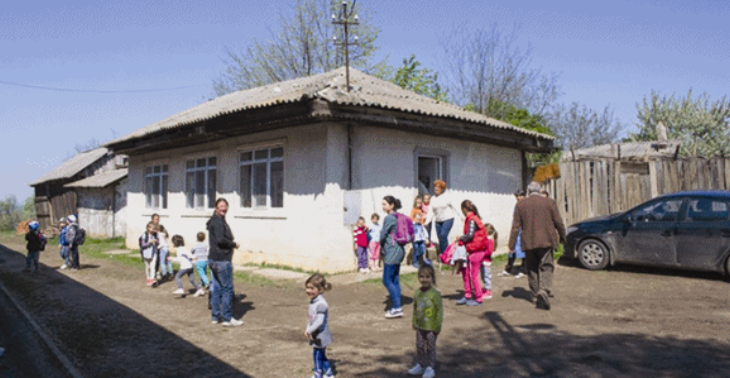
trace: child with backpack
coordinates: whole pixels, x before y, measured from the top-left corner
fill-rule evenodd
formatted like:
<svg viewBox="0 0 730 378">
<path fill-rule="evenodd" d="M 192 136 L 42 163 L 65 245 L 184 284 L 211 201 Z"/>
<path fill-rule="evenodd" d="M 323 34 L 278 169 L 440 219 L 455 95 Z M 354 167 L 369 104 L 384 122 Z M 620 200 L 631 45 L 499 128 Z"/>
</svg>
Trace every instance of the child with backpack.
<svg viewBox="0 0 730 378">
<path fill-rule="evenodd" d="M 80 269 L 80 264 L 78 246 L 83 244 L 85 241 L 85 230 L 79 227 L 77 223 L 77 219 L 75 215 L 68 215 L 67 220 L 68 224 L 67 228 L 66 239 L 69 244 L 69 253 L 70 267 L 72 270 L 76 270 Z"/>
<path fill-rule="evenodd" d="M 365 219 L 360 216 L 357 222 L 353 231 L 353 235 L 355 246 L 355 250 L 358 261 L 358 268 L 360 273 L 369 273 L 368 264 L 368 257 L 367 253 L 368 241 L 368 230 L 365 226 Z"/>
<path fill-rule="evenodd" d="M 207 289 L 209 288 L 209 283 L 210 281 L 207 274 L 208 264 L 209 244 L 204 242 L 206 237 L 205 233 L 199 231 L 196 236 L 198 243 L 193 247 L 191 251 L 194 257 L 195 268 L 201 281 L 201 286 Z"/>
<path fill-rule="evenodd" d="M 69 257 L 69 251 L 70 245 L 66 238 L 67 234 L 67 229 L 68 225 L 65 218 L 62 218 L 59 220 L 61 228 L 59 236 L 59 253 L 60 257 L 64 260 L 64 262 L 60 269 L 66 269 L 70 266 Z"/>
<path fill-rule="evenodd" d="M 418 278 L 421 288 L 417 290 L 413 297 L 414 308 L 413 313 L 412 326 L 417 334 L 417 350 L 416 365 L 407 371 L 409 375 L 421 375 L 425 378 L 435 378 L 435 372 L 434 370 L 436 361 L 436 339 L 441 330 L 443 319 L 443 307 L 441 293 L 435 289 L 436 281 L 435 271 L 431 265 L 423 264 L 418 271 Z"/>
<path fill-rule="evenodd" d="M 371 217 L 371 221 L 372 223 L 369 229 L 369 233 L 368 235 L 370 240 L 369 245 L 369 254 L 370 260 L 369 267 L 371 271 L 377 271 L 381 268 L 379 266 L 380 254 L 380 242 L 381 226 L 379 223 L 380 218 L 377 213 L 373 213 Z"/>
<path fill-rule="evenodd" d="M 189 280 L 196 290 L 195 297 L 201 296 L 205 294 L 204 290 L 198 285 L 194 278 L 193 259 L 193 255 L 185 246 L 183 237 L 179 235 L 174 235 L 172 238 L 172 244 L 176 247 L 177 257 L 168 256 L 166 263 L 171 265 L 171 261 L 175 261 L 180 264 L 180 268 L 175 278 L 178 289 L 173 292 L 173 294 L 184 295 L 185 293 L 181 280 L 184 275 L 187 275 Z"/>
<path fill-rule="evenodd" d="M 139 237 L 140 252 L 145 264 L 145 270 L 147 281 L 147 286 L 156 286 L 156 274 L 155 267 L 158 254 L 157 249 L 158 245 L 157 236 L 157 228 L 153 222 L 149 222 L 146 227 L 146 232 Z"/>
<path fill-rule="evenodd" d="M 382 210 L 388 214 L 384 220 L 380 238 L 380 242 L 384 257 L 383 283 L 389 293 L 392 305 L 390 309 L 384 314 L 387 319 L 403 317 L 403 313 L 401 305 L 401 290 L 399 280 L 400 265 L 405 257 L 405 253 L 404 246 L 413 241 L 414 232 L 412 223 L 409 217 L 397 212 L 402 206 L 400 201 L 392 196 L 385 196 L 382 202 Z"/>
<path fill-rule="evenodd" d="M 42 234 L 39 229 L 39 224 L 37 221 L 33 221 L 28 224 L 29 230 L 24 237 L 27 242 L 26 246 L 28 253 L 26 259 L 26 267 L 24 271 L 37 273 L 39 270 L 39 261 L 40 251 L 44 250 L 47 240 Z M 34 266 L 34 270 L 30 269 Z"/>
<path fill-rule="evenodd" d="M 309 340 L 310 345 L 313 347 L 314 373 L 313 378 L 328 378 L 335 377 L 330 363 L 326 356 L 326 348 L 332 343 L 332 337 L 329 326 L 328 311 L 328 305 L 322 294 L 326 291 L 331 290 L 331 284 L 327 283 L 325 277 L 319 273 L 315 273 L 306 280 L 305 287 L 306 293 L 310 300 L 308 311 L 308 324 L 304 334 Z"/>
<path fill-rule="evenodd" d="M 172 278 L 174 273 L 172 263 L 168 261 L 169 251 L 169 245 L 168 241 L 169 235 L 165 228 L 161 225 L 157 225 L 158 230 L 157 234 L 159 258 L 161 278 L 166 281 Z"/>
</svg>

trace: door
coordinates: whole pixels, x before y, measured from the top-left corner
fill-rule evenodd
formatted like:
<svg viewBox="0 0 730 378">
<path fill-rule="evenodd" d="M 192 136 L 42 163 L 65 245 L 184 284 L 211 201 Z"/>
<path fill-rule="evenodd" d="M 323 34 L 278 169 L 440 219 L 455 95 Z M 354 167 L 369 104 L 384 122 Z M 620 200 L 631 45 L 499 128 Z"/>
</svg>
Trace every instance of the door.
<svg viewBox="0 0 730 378">
<path fill-rule="evenodd" d="M 730 250 L 730 224 L 728 203 L 724 200 L 708 198 L 689 198 L 687 206 L 686 215 L 678 224 L 676 235 L 677 251 L 677 257 L 679 265 L 684 267 L 705 270 L 714 270 L 723 269 L 728 250 Z"/>
<path fill-rule="evenodd" d="M 629 222 L 620 236 L 623 254 L 628 262 L 632 262 L 649 265 L 676 266 L 676 247 L 674 235 L 682 202 L 682 198 L 657 199 L 642 205 L 631 211 L 628 218 Z"/>
<path fill-rule="evenodd" d="M 417 174 L 418 182 L 418 195 L 432 194 L 434 181 L 443 179 L 442 170 L 442 157 L 418 156 L 418 170 Z"/>
</svg>

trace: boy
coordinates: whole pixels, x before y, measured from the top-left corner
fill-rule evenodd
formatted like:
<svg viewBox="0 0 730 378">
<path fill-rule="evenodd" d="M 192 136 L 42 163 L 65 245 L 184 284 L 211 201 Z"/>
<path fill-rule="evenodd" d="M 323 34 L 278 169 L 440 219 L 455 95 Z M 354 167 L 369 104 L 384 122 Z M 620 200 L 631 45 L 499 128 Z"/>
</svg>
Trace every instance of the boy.
<svg viewBox="0 0 730 378">
<path fill-rule="evenodd" d="M 29 223 L 29 232 L 25 234 L 25 239 L 27 242 L 26 247 L 28 252 L 26 260 L 26 267 L 25 272 L 31 272 L 31 267 L 34 266 L 34 272 L 37 273 L 39 269 L 39 258 L 40 252 L 45 244 L 45 237 L 39 232 L 39 224 L 36 220 Z"/>
<path fill-rule="evenodd" d="M 353 234 L 355 245 L 355 249 L 358 260 L 358 266 L 360 273 L 369 273 L 368 264 L 368 255 L 367 251 L 368 243 L 368 230 L 365 226 L 365 220 L 363 217 L 359 217 L 354 230 Z"/>
</svg>

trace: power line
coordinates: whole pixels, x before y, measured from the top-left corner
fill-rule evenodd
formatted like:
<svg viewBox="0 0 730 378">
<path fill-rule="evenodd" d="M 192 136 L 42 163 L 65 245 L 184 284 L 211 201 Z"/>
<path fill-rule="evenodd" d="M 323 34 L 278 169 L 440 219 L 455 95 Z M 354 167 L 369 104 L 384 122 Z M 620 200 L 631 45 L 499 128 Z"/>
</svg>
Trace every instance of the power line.
<svg viewBox="0 0 730 378">
<path fill-rule="evenodd" d="M 131 93 L 154 92 L 173 90 L 184 89 L 202 86 L 204 84 L 176 87 L 151 89 L 131 90 L 94 90 L 78 89 L 64 88 L 40 86 L 26 84 L 6 81 L 0 80 L 0 84 L 15 86 L 33 89 L 67 92 L 92 93 Z"/>
</svg>

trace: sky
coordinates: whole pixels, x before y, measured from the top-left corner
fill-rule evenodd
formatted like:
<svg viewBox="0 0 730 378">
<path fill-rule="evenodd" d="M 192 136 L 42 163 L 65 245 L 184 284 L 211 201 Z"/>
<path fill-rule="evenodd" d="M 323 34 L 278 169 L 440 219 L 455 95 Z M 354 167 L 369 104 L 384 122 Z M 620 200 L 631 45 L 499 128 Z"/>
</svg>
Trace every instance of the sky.
<svg viewBox="0 0 730 378">
<path fill-rule="evenodd" d="M 21 201 L 34 194 L 28 184 L 64 162 L 74 151 L 74 147 L 94 139 L 105 142 L 197 105 L 213 95 L 212 82 L 224 69 L 225 50 L 243 51 L 254 38 L 266 38 L 278 28 L 279 15 L 292 10 L 295 0 L 115 1 L 31 1 L 5 3 L 0 10 L 0 173 L 0 199 L 12 194 Z M 542 71 L 560 73 L 561 103 L 579 102 L 598 110 L 610 105 L 628 133 L 635 127 L 636 105 L 653 89 L 666 94 L 684 95 L 691 87 L 696 93 L 707 92 L 714 100 L 730 93 L 730 2 L 723 0 L 618 0 L 607 2 L 576 0 L 525 0 L 423 1 L 361 0 L 357 3 L 368 8 L 374 25 L 380 28 L 377 57 L 395 66 L 413 53 L 424 66 L 446 75 L 441 43 L 447 34 L 494 26 L 506 30 L 519 27 L 518 47 L 532 46 L 532 65 Z M 7 83 L 76 90 L 60 91 L 16 86 Z"/>
</svg>

